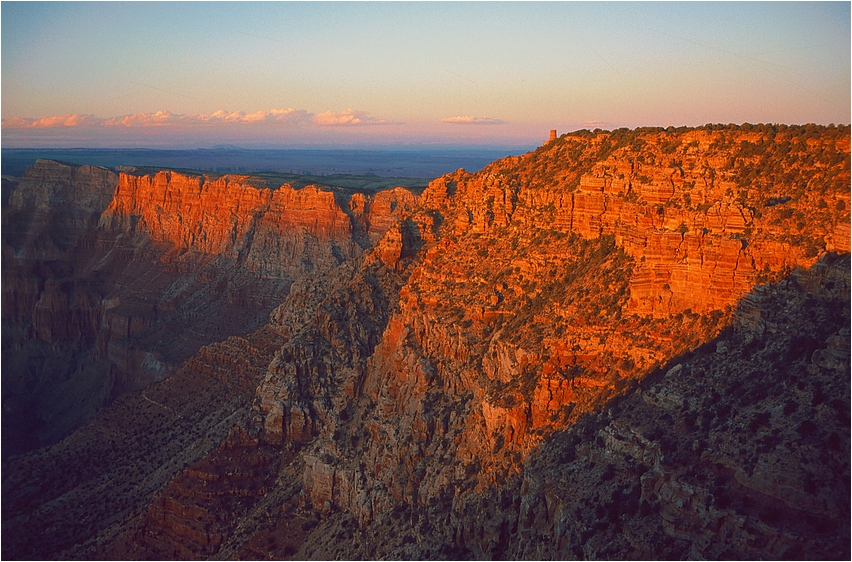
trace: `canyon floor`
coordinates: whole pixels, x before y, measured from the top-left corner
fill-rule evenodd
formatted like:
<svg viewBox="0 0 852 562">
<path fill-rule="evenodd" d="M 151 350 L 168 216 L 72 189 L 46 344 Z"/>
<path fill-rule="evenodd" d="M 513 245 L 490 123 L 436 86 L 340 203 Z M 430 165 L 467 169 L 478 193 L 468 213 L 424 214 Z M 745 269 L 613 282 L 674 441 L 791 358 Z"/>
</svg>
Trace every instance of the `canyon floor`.
<svg viewBox="0 0 852 562">
<path fill-rule="evenodd" d="M 280 172 L 237 174 L 123 165 L 111 168 L 38 159 L 21 177 L 4 177 L 2 239 L 3 558 L 16 559 L 849 559 L 850 553 L 850 127 L 710 124 L 700 128 L 579 131 L 553 139 L 532 152 L 495 161 L 474 174 L 460 169 L 423 185 L 367 176 L 302 177 Z"/>
</svg>

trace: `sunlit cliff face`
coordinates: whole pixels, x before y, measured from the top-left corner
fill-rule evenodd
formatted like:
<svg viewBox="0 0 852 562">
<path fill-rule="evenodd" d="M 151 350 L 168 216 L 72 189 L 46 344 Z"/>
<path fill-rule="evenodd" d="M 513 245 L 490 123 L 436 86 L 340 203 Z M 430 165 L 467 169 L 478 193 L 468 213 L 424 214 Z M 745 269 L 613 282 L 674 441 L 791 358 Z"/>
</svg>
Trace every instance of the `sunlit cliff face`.
<svg viewBox="0 0 852 562">
<path fill-rule="evenodd" d="M 261 185 L 249 177 L 206 177 L 166 172 L 124 175 L 94 224 L 148 260 L 185 272 L 203 263 L 205 279 L 219 276 L 228 302 L 241 303 L 243 276 L 282 280 L 278 299 L 259 328 L 203 347 L 168 379 L 122 404 L 153 437 L 135 452 L 131 432 L 121 461 L 107 459 L 95 469 L 118 479 L 122 464 L 170 456 L 182 460 L 126 492 L 126 523 L 108 528 L 115 512 L 101 505 L 90 526 L 106 537 L 100 544 L 74 548 L 92 534 L 81 528 L 47 546 L 14 546 L 22 551 L 76 549 L 101 556 L 188 557 L 192 556 L 423 557 L 430 551 L 452 556 L 530 557 L 537 548 L 555 557 L 608 555 L 618 552 L 713 555 L 713 543 L 741 554 L 792 552 L 794 544 L 813 544 L 816 530 L 770 517 L 751 523 L 783 495 L 775 482 L 791 482 L 811 499 L 809 513 L 789 521 L 821 521 L 843 506 L 823 500 L 848 469 L 840 455 L 820 457 L 817 448 L 796 450 L 830 473 L 817 483 L 775 458 L 774 447 L 802 434 L 823 435 L 802 422 L 811 410 L 841 440 L 820 383 L 848 405 L 848 379 L 833 376 L 849 366 L 842 321 L 848 314 L 848 273 L 842 267 L 850 248 L 849 129 L 821 127 L 746 126 L 575 133 L 555 138 L 530 154 L 499 160 L 474 175 L 461 170 L 437 179 L 419 196 L 399 188 L 372 194 Z M 97 450 L 100 420 L 70 436 L 67 447 Z M 793 332 L 808 309 L 820 320 L 809 337 Z M 86 503 L 66 504 L 49 513 L 58 520 L 75 517 Z M 182 452 L 174 450 L 162 427 L 181 426 Z M 760 546 L 745 537 L 783 534 L 797 538 Z M 58 450 L 44 453 L 46 471 L 69 463 Z M 194 398 L 191 417 L 182 396 L 192 389 L 218 399 Z M 191 301 L 166 290 L 174 311 Z M 679 497 L 692 510 L 681 521 L 674 506 Z M 612 404 L 633 404 L 634 420 Z M 56 486 L 85 486 L 88 475 Z M 28 472 L 17 468 L 13 478 L 26 482 Z M 47 505 L 52 491 L 31 500 Z"/>
<path fill-rule="evenodd" d="M 399 303 L 361 376 L 337 382 L 365 406 L 357 424 L 368 427 L 371 437 L 356 456 L 368 455 L 370 469 L 358 468 L 336 452 L 340 446 L 316 438 L 305 451 L 312 460 L 304 482 L 314 505 L 342 505 L 365 523 L 400 499 L 415 505 L 472 475 L 480 484 L 500 482 L 520 469 L 524 455 L 555 430 L 564 428 L 672 358 L 713 338 L 730 320 L 736 301 L 760 282 L 775 280 L 795 266 L 811 266 L 825 247 L 848 252 L 848 137 L 835 135 L 818 157 L 834 172 L 808 171 L 800 158 L 811 158 L 811 148 L 803 131 L 781 134 L 752 131 L 659 132 L 566 136 L 527 156 L 503 160 L 474 175 L 461 172 L 436 180 L 420 197 L 422 208 L 407 219 L 422 247 L 404 270 L 407 277 L 399 292 Z M 328 427 L 347 435 L 353 426 L 324 406 L 308 425 L 312 391 L 296 385 L 315 359 L 298 359 L 292 372 L 286 363 L 275 364 L 261 387 L 265 429 L 284 441 L 290 430 L 304 443 L 304 427 Z M 376 479 L 390 494 L 377 504 L 380 491 L 361 498 L 354 491 Z M 315 390 L 340 408 L 350 402 L 341 392 Z M 342 483 L 337 492 L 317 483 L 331 478 Z M 456 459 L 455 465 L 428 462 L 437 455 Z M 795 197 L 809 207 L 778 208 Z M 287 403 L 299 412 L 291 428 Z M 804 177 L 819 189 L 807 190 Z M 405 487 L 408 477 L 418 485 Z"/>
</svg>

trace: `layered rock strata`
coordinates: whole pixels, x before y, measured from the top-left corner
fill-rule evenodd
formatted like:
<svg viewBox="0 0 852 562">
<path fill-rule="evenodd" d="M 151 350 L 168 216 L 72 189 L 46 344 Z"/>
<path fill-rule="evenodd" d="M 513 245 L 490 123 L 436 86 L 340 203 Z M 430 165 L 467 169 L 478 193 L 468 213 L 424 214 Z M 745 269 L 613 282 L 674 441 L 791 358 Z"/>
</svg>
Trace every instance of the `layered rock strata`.
<svg viewBox="0 0 852 562">
<path fill-rule="evenodd" d="M 734 314 L 733 325 L 697 349 L 673 359 L 597 413 L 587 415 L 530 451 L 521 471 L 495 486 L 439 489 L 419 502 L 396 501 L 367 524 L 356 527 L 358 510 L 334 509 L 350 490 L 375 490 L 356 473 L 354 479 L 331 459 L 306 456 L 304 494 L 326 499 L 326 506 L 304 511 L 320 520 L 312 534 L 303 540 L 294 558 L 495 559 L 643 559 L 665 557 L 681 559 L 749 559 L 761 557 L 831 559 L 849 557 L 849 493 L 849 258 L 827 255 L 808 271 L 800 271 L 747 295 Z"/>
<path fill-rule="evenodd" d="M 245 176 L 209 176 L 163 171 L 149 174 L 124 172 L 117 174 L 102 168 L 38 161 L 11 193 L 3 222 L 3 354 L 7 367 L 3 390 L 6 451 L 22 450 L 60 438 L 122 392 L 140 389 L 165 378 L 204 345 L 232 334 L 243 335 L 261 326 L 298 277 L 334 267 L 356 256 L 413 202 L 416 197 L 402 188 L 379 194 L 340 193 L 310 185 L 299 189 Z"/>
<path fill-rule="evenodd" d="M 377 348 L 357 377 L 352 400 L 335 406 L 339 411 L 352 407 L 363 414 L 350 421 L 309 414 L 320 408 L 308 398 L 295 407 L 299 427 L 311 426 L 307 447 L 304 489 L 310 506 L 332 505 L 351 512 L 363 527 L 398 504 L 417 509 L 443 491 L 461 492 L 505 481 L 521 470 L 526 454 L 552 432 L 569 425 L 663 363 L 713 338 L 730 319 L 735 302 L 761 281 L 776 279 L 795 266 L 811 266 L 850 214 L 845 202 L 849 182 L 848 135 L 825 135 L 822 166 L 812 169 L 800 160 L 814 149 L 789 130 L 759 134 L 709 130 L 685 132 L 603 133 L 587 138 L 566 136 L 526 156 L 500 161 L 473 175 L 461 171 L 433 182 L 421 197 L 423 207 L 411 216 L 430 216 L 441 228 L 421 247 Z M 261 411 L 274 423 L 291 408 L 289 398 L 270 400 L 271 388 L 264 384 Z M 295 378 L 302 385 L 324 380 L 312 375 L 330 356 L 305 356 Z M 351 441 L 345 455 L 331 431 Z M 777 183 L 768 184 L 773 175 L 784 173 Z M 753 172 L 768 169 L 768 178 Z M 762 157 L 744 156 L 761 150 Z"/>
</svg>

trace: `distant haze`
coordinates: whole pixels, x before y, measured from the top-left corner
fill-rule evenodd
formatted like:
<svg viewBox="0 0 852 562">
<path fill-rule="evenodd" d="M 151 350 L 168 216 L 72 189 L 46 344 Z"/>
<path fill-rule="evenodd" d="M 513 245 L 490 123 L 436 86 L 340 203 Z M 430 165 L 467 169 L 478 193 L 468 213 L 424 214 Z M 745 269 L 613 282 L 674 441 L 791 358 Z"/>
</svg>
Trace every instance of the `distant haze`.
<svg viewBox="0 0 852 562">
<path fill-rule="evenodd" d="M 549 130 L 733 123 L 850 123 L 850 6 L 849 2 L 582 3 L 446 3 L 96 2 L 2 2 L 2 147 L 156 147 L 193 148 L 232 144 L 250 148 L 467 145 L 490 146 L 534 146 L 547 139 Z"/>
<path fill-rule="evenodd" d="M 462 168 L 474 173 L 498 158 L 526 152 L 524 148 L 503 148 L 431 149 L 405 150 L 307 149 L 245 149 L 221 147 L 210 149 L 180 150 L 146 149 L 116 149 L 74 148 L 58 149 L 42 148 L 26 149 L 2 148 L 2 175 L 7 176 L 21 176 L 38 159 L 47 159 L 76 164 L 87 164 L 114 168 L 121 166 L 188 169 L 222 173 L 245 173 L 271 171 L 324 176 L 331 174 L 373 175 L 390 178 L 421 178 L 427 181 Z"/>
</svg>

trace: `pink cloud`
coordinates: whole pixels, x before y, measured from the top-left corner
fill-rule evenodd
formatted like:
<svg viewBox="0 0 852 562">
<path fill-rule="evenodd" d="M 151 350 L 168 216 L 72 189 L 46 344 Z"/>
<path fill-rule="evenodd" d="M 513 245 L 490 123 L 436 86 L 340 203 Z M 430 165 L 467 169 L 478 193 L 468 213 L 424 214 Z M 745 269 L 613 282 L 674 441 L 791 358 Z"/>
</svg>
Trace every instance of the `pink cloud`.
<svg viewBox="0 0 852 562">
<path fill-rule="evenodd" d="M 195 117 L 204 122 L 241 122 L 245 116 L 245 112 L 237 111 L 239 112 L 230 112 L 223 110 L 219 110 L 209 115 L 200 114 Z"/>
<path fill-rule="evenodd" d="M 269 111 L 262 110 L 247 114 L 243 111 L 231 112 L 220 110 L 210 114 L 174 114 L 164 111 L 153 113 L 142 113 L 109 120 L 104 124 L 108 126 L 125 126 L 129 127 L 150 126 L 169 124 L 199 125 L 204 124 L 285 124 L 294 125 L 303 124 L 309 121 L 311 115 L 304 110 L 289 109 L 273 109 Z"/>
<path fill-rule="evenodd" d="M 31 119 L 16 117 L 2 120 L 2 129 L 22 129 L 29 128 L 31 125 L 33 120 Z"/>
<path fill-rule="evenodd" d="M 170 111 L 159 111 L 154 113 L 140 113 L 108 119 L 103 122 L 103 125 L 109 127 L 142 127 L 159 126 L 181 122 L 182 118 L 186 116 L 172 114 Z"/>
<path fill-rule="evenodd" d="M 239 111 L 240 116 L 238 122 L 245 123 L 271 123 L 299 125 L 308 123 L 311 118 L 311 114 L 304 110 L 297 110 L 292 107 L 287 109 L 273 109 L 269 111 L 263 111 L 263 110 L 248 114 Z M 235 114 L 229 114 L 229 118 Z"/>
<path fill-rule="evenodd" d="M 102 127 L 115 128 L 136 128 L 161 127 L 175 125 L 236 124 L 248 125 L 261 124 L 302 125 L 310 122 L 312 115 L 308 111 L 289 108 L 256 111 L 248 114 L 243 111 L 231 112 L 220 110 L 210 114 L 174 114 L 168 111 L 159 111 L 151 113 L 139 113 L 109 118 L 99 118 L 92 115 L 65 115 L 36 118 L 10 118 L 2 121 L 2 129 L 38 129 L 67 127 L 90 128 Z"/>
<path fill-rule="evenodd" d="M 498 125 L 505 124 L 508 122 L 498 119 L 486 117 L 462 116 L 454 116 L 441 119 L 441 122 L 446 123 L 464 125 Z"/>
<path fill-rule="evenodd" d="M 93 127 L 100 126 L 104 120 L 88 114 L 81 115 L 77 114 L 69 114 L 71 115 L 48 116 L 35 119 L 33 118 L 13 118 L 2 120 L 2 128 L 13 129 L 40 129 L 70 127 Z"/>
<path fill-rule="evenodd" d="M 384 120 L 370 116 L 367 112 L 350 109 L 340 112 L 328 111 L 318 114 L 313 117 L 313 123 L 322 126 L 356 126 L 373 125 L 394 124 L 392 121 Z"/>
</svg>

